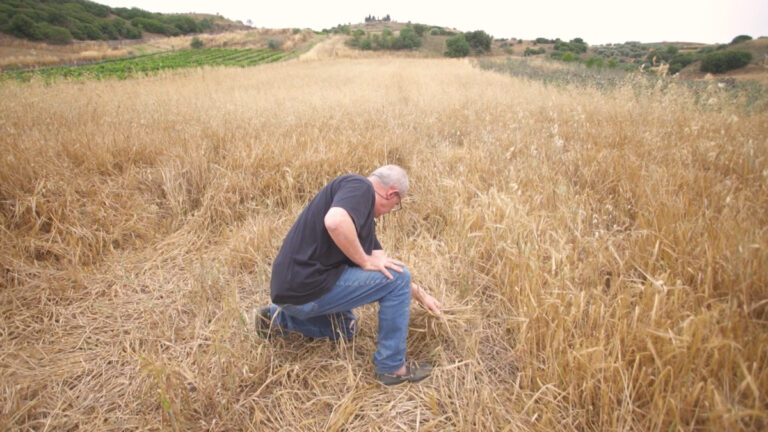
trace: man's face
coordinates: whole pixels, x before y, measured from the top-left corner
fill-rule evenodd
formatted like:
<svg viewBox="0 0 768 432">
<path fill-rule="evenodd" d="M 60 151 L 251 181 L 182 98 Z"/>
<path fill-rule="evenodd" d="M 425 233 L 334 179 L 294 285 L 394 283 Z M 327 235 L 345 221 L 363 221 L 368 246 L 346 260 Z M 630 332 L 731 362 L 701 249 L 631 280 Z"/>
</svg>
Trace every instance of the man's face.
<svg viewBox="0 0 768 432">
<path fill-rule="evenodd" d="M 401 206 L 401 197 L 399 192 L 393 187 L 383 194 L 375 190 L 376 198 L 374 208 L 374 216 L 378 217 L 384 214 L 400 210 Z"/>
</svg>

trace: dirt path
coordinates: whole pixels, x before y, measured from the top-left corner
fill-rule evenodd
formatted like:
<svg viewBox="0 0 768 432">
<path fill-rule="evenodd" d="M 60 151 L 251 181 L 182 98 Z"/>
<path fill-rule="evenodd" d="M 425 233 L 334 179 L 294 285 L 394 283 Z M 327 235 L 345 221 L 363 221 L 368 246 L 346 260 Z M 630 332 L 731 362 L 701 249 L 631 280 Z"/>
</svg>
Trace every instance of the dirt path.
<svg viewBox="0 0 768 432">
<path fill-rule="evenodd" d="M 354 50 L 346 46 L 344 43 L 345 37 L 338 35 L 334 35 L 328 37 L 317 44 L 311 49 L 299 58 L 300 61 L 304 61 L 319 60 L 333 58 L 353 58 L 360 57 L 361 51 L 359 50 Z"/>
</svg>

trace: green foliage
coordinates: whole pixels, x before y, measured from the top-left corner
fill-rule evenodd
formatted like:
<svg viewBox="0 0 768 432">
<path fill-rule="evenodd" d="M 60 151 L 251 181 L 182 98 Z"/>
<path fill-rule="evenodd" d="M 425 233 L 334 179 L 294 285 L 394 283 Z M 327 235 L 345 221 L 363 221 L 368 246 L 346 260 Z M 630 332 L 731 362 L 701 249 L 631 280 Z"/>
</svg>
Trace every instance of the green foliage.
<svg viewBox="0 0 768 432">
<path fill-rule="evenodd" d="M 354 31 L 352 39 L 346 42 L 349 46 L 357 47 L 364 50 L 397 50 L 414 49 L 420 47 L 422 42 L 420 38 L 413 27 L 409 26 L 400 30 L 399 34 L 395 37 L 390 29 L 384 29 L 381 34 L 369 34 L 365 38 L 365 32 L 361 30 Z"/>
<path fill-rule="evenodd" d="M 196 36 L 191 40 L 190 44 L 191 48 L 196 49 L 200 49 L 202 48 L 204 44 L 201 39 L 200 39 Z"/>
<path fill-rule="evenodd" d="M 281 48 L 284 42 L 283 39 L 279 38 L 270 38 L 268 41 L 268 47 L 272 50 L 277 50 Z"/>
<path fill-rule="evenodd" d="M 33 20 L 24 14 L 16 14 L 10 21 L 10 30 L 15 36 L 32 40 L 40 40 L 42 36 L 37 29 Z"/>
<path fill-rule="evenodd" d="M 86 0 L 4 0 L 0 6 L 0 31 L 31 40 L 47 40 L 57 44 L 73 38 L 79 40 L 136 39 L 142 37 L 142 29 L 170 36 L 194 33 L 211 29 L 214 25 L 211 17 L 198 21 L 186 15 L 166 15 L 148 12 L 137 8 L 112 8 Z"/>
<path fill-rule="evenodd" d="M 476 31 L 464 33 L 465 38 L 470 47 L 476 52 L 486 52 L 490 51 L 492 37 L 485 32 L 481 30 L 476 30 Z"/>
<path fill-rule="evenodd" d="M 48 43 L 55 44 L 63 45 L 68 44 L 72 42 L 73 38 L 72 34 L 65 28 L 57 26 L 50 25 L 45 23 L 39 25 L 40 31 L 44 38 Z"/>
<path fill-rule="evenodd" d="M 603 58 L 598 56 L 593 56 L 588 59 L 585 63 L 585 65 L 589 68 L 600 68 L 604 67 L 605 63 Z"/>
<path fill-rule="evenodd" d="M 732 45 L 751 40 L 753 39 L 751 36 L 747 35 L 739 35 L 734 38 L 730 43 L 730 45 Z"/>
<path fill-rule="evenodd" d="M 446 50 L 444 54 L 445 56 L 454 58 L 467 56 L 470 52 L 470 46 L 466 39 L 464 34 L 459 34 L 446 40 Z"/>
<path fill-rule="evenodd" d="M 401 29 L 397 37 L 393 40 L 391 45 L 393 49 L 398 50 L 409 49 L 413 49 L 417 48 L 421 46 L 421 39 L 412 27 L 407 27 L 402 29 Z"/>
<path fill-rule="evenodd" d="M 575 38 L 569 42 L 565 42 L 558 39 L 555 43 L 554 50 L 556 51 L 567 52 L 576 53 L 574 54 L 584 53 L 587 51 L 588 45 L 580 38 Z"/>
<path fill-rule="evenodd" d="M 669 62 L 669 73 L 673 75 L 677 73 L 684 68 L 698 59 L 694 53 L 676 54 Z"/>
<path fill-rule="evenodd" d="M 201 32 L 213 30 L 213 19 L 211 18 L 204 18 L 200 20 L 199 24 L 200 30 Z"/>
<path fill-rule="evenodd" d="M 707 54 L 702 58 L 700 70 L 703 72 L 718 73 L 723 73 L 728 71 L 746 66 L 752 59 L 752 53 L 747 51 L 722 51 Z"/>
<path fill-rule="evenodd" d="M 540 47 L 536 49 L 532 49 L 531 47 L 527 47 L 524 52 L 524 56 L 530 56 L 543 54 L 547 51 L 544 47 Z"/>
<path fill-rule="evenodd" d="M 555 40 L 551 40 L 546 38 L 541 37 L 537 37 L 534 41 L 535 44 L 550 44 L 555 43 Z"/>
<path fill-rule="evenodd" d="M 168 36 L 175 36 L 180 34 L 180 31 L 174 27 L 165 24 L 159 20 L 155 19 L 151 19 L 140 17 L 136 17 L 131 20 L 131 23 L 138 28 L 148 32 L 153 33 L 162 34 Z"/>
<path fill-rule="evenodd" d="M 445 28 L 437 27 L 432 27 L 430 30 L 430 35 L 437 36 L 454 36 L 457 34 L 454 32 L 450 31 L 443 29 Z"/>
<path fill-rule="evenodd" d="M 419 37 L 423 37 L 427 30 L 428 30 L 428 26 L 421 24 L 413 24 L 413 29 Z"/>
</svg>

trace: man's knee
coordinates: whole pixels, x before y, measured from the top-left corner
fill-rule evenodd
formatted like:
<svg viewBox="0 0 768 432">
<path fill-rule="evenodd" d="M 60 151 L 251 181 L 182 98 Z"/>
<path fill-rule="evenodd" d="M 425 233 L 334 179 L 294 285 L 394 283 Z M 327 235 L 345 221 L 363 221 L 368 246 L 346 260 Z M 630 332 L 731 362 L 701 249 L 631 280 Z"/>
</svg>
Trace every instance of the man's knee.
<svg viewBox="0 0 768 432">
<path fill-rule="evenodd" d="M 393 281 L 399 284 L 406 286 L 410 288 L 411 280 L 411 275 L 409 271 L 406 267 L 401 267 L 402 272 L 390 271 L 393 276 Z"/>
</svg>

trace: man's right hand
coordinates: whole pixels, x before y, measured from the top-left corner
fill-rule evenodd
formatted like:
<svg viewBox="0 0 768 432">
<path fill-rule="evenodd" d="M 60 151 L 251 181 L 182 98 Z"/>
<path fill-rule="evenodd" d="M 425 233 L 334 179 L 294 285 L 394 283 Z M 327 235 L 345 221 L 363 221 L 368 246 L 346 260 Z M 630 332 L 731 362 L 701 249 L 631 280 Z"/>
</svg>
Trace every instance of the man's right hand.
<svg viewBox="0 0 768 432">
<path fill-rule="evenodd" d="M 383 250 L 374 250 L 371 255 L 368 256 L 366 262 L 362 267 L 364 270 L 375 271 L 379 271 L 391 280 L 393 277 L 388 269 L 394 270 L 399 273 L 403 272 L 402 268 L 404 263 L 388 257 Z"/>
</svg>

